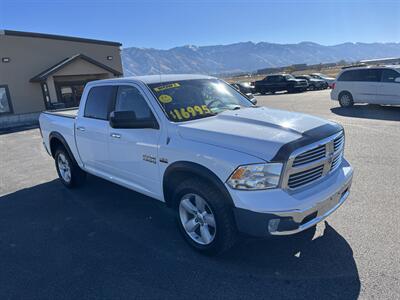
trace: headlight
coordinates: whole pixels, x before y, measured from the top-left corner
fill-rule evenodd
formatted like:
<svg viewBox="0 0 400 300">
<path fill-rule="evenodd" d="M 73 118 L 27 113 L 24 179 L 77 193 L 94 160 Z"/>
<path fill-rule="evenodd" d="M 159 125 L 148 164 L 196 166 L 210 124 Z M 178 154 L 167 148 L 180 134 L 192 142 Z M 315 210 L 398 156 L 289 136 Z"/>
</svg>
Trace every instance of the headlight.
<svg viewBox="0 0 400 300">
<path fill-rule="evenodd" d="M 236 169 L 227 181 L 228 185 L 234 189 L 247 190 L 258 190 L 274 188 L 278 187 L 280 176 L 282 171 L 283 163 L 267 163 L 265 164 L 257 164 L 241 166 Z"/>
</svg>

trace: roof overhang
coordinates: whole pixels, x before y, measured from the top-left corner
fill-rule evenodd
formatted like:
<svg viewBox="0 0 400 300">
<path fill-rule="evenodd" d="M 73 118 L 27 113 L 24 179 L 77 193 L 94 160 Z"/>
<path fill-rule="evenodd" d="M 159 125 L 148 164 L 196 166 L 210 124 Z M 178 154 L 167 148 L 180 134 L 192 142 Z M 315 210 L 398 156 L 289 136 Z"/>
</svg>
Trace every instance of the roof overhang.
<svg viewBox="0 0 400 300">
<path fill-rule="evenodd" d="M 0 30 L 0 35 L 15 36 L 24 37 L 43 38 L 47 39 L 60 40 L 76 42 L 88 43 L 97 44 L 120 47 L 122 44 L 118 42 L 100 40 L 83 38 L 77 37 L 66 36 L 50 34 L 39 33 L 29 32 L 20 31 L 8 30 Z"/>
<path fill-rule="evenodd" d="M 79 59 L 80 59 L 84 60 L 113 74 L 116 76 L 120 76 L 123 74 L 122 73 L 114 69 L 95 60 L 85 55 L 81 54 L 77 54 L 73 56 L 65 59 L 59 62 L 53 66 L 43 71 L 37 75 L 30 79 L 30 82 L 41 82 L 46 81 L 48 77 L 52 75 L 66 66 Z"/>
</svg>

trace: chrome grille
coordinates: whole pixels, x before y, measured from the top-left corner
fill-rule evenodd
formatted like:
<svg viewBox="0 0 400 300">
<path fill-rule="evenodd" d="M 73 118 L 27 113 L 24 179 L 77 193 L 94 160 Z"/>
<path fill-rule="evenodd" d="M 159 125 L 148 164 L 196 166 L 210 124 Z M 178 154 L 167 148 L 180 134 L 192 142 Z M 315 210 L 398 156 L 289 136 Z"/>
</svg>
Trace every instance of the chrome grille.
<svg viewBox="0 0 400 300">
<path fill-rule="evenodd" d="M 311 183 L 325 176 L 336 169 L 341 164 L 344 145 L 345 141 L 343 132 L 342 131 L 334 135 L 311 145 L 306 146 L 294 151 L 287 162 L 282 182 L 282 188 L 295 189 Z"/>
<path fill-rule="evenodd" d="M 337 168 L 340 164 L 342 160 L 342 155 L 340 154 L 336 156 L 333 160 L 331 165 L 331 169 L 330 170 L 332 171 L 336 169 L 336 166 Z"/>
<path fill-rule="evenodd" d="M 334 139 L 334 152 L 338 151 L 338 150 L 343 148 L 344 142 L 344 136 L 342 133 L 340 136 Z"/>
<path fill-rule="evenodd" d="M 294 161 L 292 166 L 297 166 L 305 164 L 316 161 L 325 157 L 326 149 L 326 145 L 322 145 L 307 151 L 297 156 L 296 157 Z"/>
<path fill-rule="evenodd" d="M 321 177 L 323 173 L 324 165 L 320 165 L 320 166 L 301 172 L 293 174 L 289 176 L 288 185 L 291 188 L 295 188 L 303 185 L 313 181 Z"/>
</svg>

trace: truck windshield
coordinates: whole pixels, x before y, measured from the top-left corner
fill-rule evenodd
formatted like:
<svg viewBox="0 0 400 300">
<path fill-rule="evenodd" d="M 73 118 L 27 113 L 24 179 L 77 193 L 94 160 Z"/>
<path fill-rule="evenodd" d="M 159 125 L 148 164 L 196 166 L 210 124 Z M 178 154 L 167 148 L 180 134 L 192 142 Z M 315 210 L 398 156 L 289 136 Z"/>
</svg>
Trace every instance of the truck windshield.
<svg viewBox="0 0 400 300">
<path fill-rule="evenodd" d="M 148 85 L 156 97 L 158 101 L 163 108 L 167 116 L 171 121 L 180 122 L 213 116 L 226 110 L 240 109 L 242 107 L 249 107 L 253 104 L 245 97 L 223 81 L 216 79 L 195 79 L 193 80 L 188 80 L 164 82 Z"/>
</svg>

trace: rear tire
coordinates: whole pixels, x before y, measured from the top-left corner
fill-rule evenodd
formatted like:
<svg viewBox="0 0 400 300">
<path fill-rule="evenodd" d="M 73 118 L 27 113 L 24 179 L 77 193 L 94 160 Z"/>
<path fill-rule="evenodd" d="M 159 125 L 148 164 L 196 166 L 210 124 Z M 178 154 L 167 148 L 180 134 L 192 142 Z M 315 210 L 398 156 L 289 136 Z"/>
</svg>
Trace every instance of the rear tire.
<svg viewBox="0 0 400 300">
<path fill-rule="evenodd" d="M 72 188 L 80 186 L 84 183 L 86 178 L 86 174 L 77 164 L 70 156 L 64 147 L 60 147 L 56 150 L 55 157 L 54 155 L 56 169 L 59 177 L 62 183 L 68 188 Z"/>
<path fill-rule="evenodd" d="M 346 108 L 352 107 L 354 103 L 352 95 L 348 92 L 341 92 L 339 96 L 339 103 L 341 107 Z"/>
<path fill-rule="evenodd" d="M 190 246 L 201 253 L 209 255 L 217 255 L 229 249 L 235 244 L 237 236 L 237 231 L 231 207 L 227 199 L 215 188 L 211 185 L 197 178 L 190 178 L 179 184 L 175 190 L 173 195 L 177 217 L 178 225 L 183 236 Z"/>
</svg>

